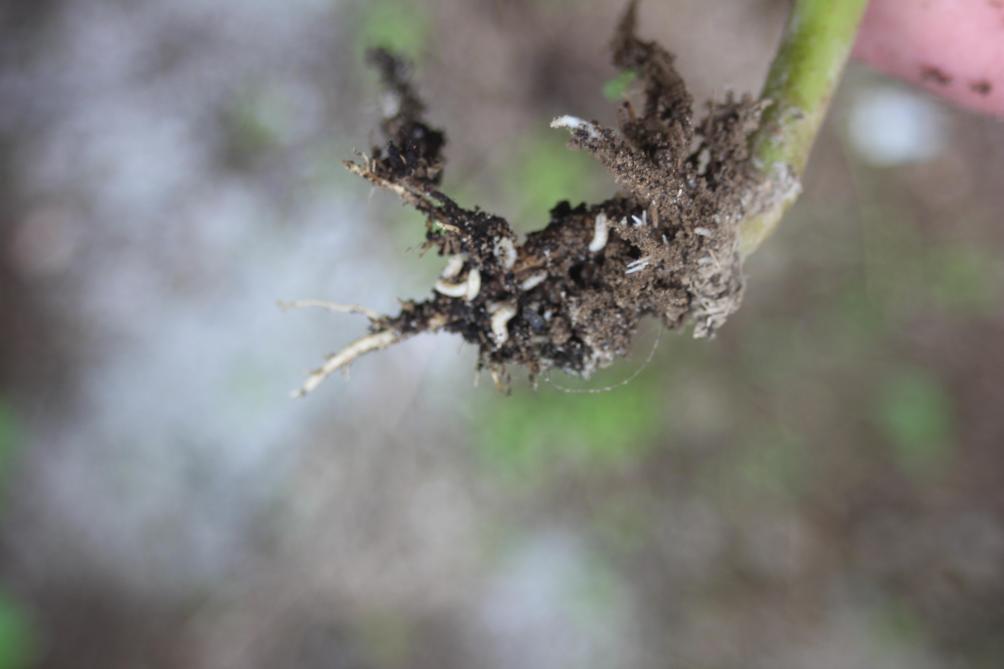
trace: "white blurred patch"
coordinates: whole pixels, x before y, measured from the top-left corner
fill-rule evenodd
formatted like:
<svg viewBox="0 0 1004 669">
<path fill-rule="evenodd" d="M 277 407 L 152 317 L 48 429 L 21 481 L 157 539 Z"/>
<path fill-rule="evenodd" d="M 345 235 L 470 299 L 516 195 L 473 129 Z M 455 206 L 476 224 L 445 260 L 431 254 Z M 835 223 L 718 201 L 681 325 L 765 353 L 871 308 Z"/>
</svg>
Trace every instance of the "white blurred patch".
<svg viewBox="0 0 1004 669">
<path fill-rule="evenodd" d="M 372 425 L 353 405 L 372 406 L 373 393 L 394 381 L 380 417 L 389 433 L 419 391 L 423 369 L 469 365 L 428 338 L 409 342 L 408 348 L 367 362 L 350 386 L 332 383 L 310 403 L 291 403 L 285 393 L 328 353 L 365 331 L 364 322 L 328 314 L 282 314 L 275 300 L 305 296 L 356 300 L 390 312 L 400 285 L 392 266 L 357 229 L 374 214 L 365 208 L 365 185 L 343 193 L 329 180 L 306 180 L 296 167 L 329 158 L 318 140 L 332 133 L 321 82 L 311 77 L 314 53 L 302 45 L 329 41 L 328 0 L 247 0 L 114 3 L 80 0 L 65 4 L 48 47 L 15 100 L 3 99 L 24 113 L 0 115 L 0 123 L 39 107 L 39 132 L 22 139 L 18 182 L 32 206 L 13 226 L 9 244 L 1 250 L 23 278 L 53 286 L 39 300 L 61 316 L 78 359 L 61 393 L 66 406 L 40 399 L 36 417 L 27 428 L 31 458 L 18 475 L 24 501 L 14 519 L 19 553 L 43 579 L 84 581 L 89 573 L 110 574 L 120 584 L 151 592 L 213 585 L 247 557 L 263 511 L 275 503 L 298 456 L 318 441 L 334 440 L 350 462 L 356 442 L 389 438 L 354 428 L 353 420 Z M 284 168 L 266 176 L 221 169 L 218 156 L 224 113 L 244 88 L 262 92 L 254 110 L 274 138 L 273 156 Z M 158 65 L 158 54 L 184 45 L 172 63 Z M 279 205 L 277 191 L 296 193 Z"/>
<path fill-rule="evenodd" d="M 859 93 L 851 105 L 847 120 L 847 137 L 856 154 L 869 163 L 879 166 L 890 166 L 921 162 L 934 158 L 946 143 L 946 124 L 937 104 L 922 95 L 896 86 L 889 85 L 866 88 Z"/>
<path fill-rule="evenodd" d="M 555 667 L 598 667 L 631 666 L 631 650 L 638 647 L 626 594 L 610 573 L 602 568 L 575 537 L 561 532 L 544 532 L 533 537 L 514 551 L 500 566 L 483 596 L 479 620 L 489 638 L 487 666 L 551 669 Z"/>
</svg>

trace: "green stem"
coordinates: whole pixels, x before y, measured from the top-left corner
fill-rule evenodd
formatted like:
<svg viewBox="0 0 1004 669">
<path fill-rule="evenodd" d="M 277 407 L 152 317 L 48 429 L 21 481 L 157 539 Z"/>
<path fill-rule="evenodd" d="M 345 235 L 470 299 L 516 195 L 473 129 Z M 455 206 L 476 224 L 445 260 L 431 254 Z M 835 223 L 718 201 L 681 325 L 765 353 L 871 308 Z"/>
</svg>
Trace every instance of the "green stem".
<svg viewBox="0 0 1004 669">
<path fill-rule="evenodd" d="M 752 139 L 753 162 L 760 174 L 764 188 L 760 198 L 760 204 L 740 226 L 740 243 L 743 256 L 751 254 L 777 225 L 784 213 L 798 197 L 799 180 L 805 168 L 810 151 L 851 50 L 867 0 L 795 0 L 779 49 L 769 71 L 762 98 L 771 102 L 764 114 L 763 123 Z"/>
</svg>

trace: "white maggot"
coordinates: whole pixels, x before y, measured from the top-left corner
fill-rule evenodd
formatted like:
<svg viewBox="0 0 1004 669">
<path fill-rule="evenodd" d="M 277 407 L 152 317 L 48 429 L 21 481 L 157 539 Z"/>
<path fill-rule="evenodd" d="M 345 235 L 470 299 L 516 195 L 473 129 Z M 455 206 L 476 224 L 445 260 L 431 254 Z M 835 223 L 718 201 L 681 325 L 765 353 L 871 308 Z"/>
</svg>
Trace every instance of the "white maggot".
<svg viewBox="0 0 1004 669">
<path fill-rule="evenodd" d="M 468 289 L 467 281 L 456 283 L 449 282 L 443 279 L 438 279 L 434 285 L 434 289 L 439 293 L 449 297 L 465 297 L 467 293 Z"/>
<path fill-rule="evenodd" d="M 507 324 L 517 313 L 517 309 L 514 303 L 499 303 L 490 305 L 489 310 L 492 314 L 491 323 L 492 338 L 497 348 L 500 347 L 509 339 Z"/>
<path fill-rule="evenodd" d="M 599 213 L 595 220 L 594 235 L 587 249 L 592 253 L 597 253 L 605 247 L 608 239 L 608 222 L 605 213 Z"/>
<path fill-rule="evenodd" d="M 465 300 L 469 302 L 473 300 L 479 293 L 481 285 L 481 277 L 480 272 L 476 267 L 470 270 L 468 275 L 466 285 Z"/>
<path fill-rule="evenodd" d="M 547 272 L 540 272 L 525 279 L 519 286 L 521 291 L 527 291 L 531 290 L 543 282 L 547 277 Z"/>
<path fill-rule="evenodd" d="M 464 256 L 460 254 L 449 256 L 446 264 L 440 276 L 445 279 L 450 279 L 455 277 L 459 274 L 463 267 L 465 260 Z"/>
<path fill-rule="evenodd" d="M 517 259 L 517 251 L 511 239 L 504 237 L 497 240 L 494 247 L 494 255 L 499 258 L 504 269 L 509 270 L 514 266 Z"/>
<path fill-rule="evenodd" d="M 583 119 L 569 115 L 563 115 L 552 120 L 550 127 L 556 129 L 563 128 L 571 130 L 583 130 L 589 135 L 590 139 L 597 140 L 601 138 L 601 136 L 595 125 Z"/>
<path fill-rule="evenodd" d="M 481 284 L 481 277 L 478 268 L 473 268 L 469 272 L 465 280 L 457 283 L 453 283 L 441 278 L 435 282 L 434 289 L 438 292 L 449 297 L 462 298 L 469 302 L 477 296 L 480 290 Z"/>
</svg>

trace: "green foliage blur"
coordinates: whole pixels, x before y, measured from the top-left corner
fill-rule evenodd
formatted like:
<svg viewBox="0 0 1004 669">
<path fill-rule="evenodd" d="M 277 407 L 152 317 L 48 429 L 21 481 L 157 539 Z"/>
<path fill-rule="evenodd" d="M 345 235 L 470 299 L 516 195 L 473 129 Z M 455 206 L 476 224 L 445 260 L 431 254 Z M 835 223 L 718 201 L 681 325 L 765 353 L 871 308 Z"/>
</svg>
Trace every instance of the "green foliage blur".
<svg viewBox="0 0 1004 669">
<path fill-rule="evenodd" d="M 420 60 L 429 32 L 429 19 L 420 6 L 415 3 L 399 0 L 369 0 L 362 5 L 355 37 L 355 48 L 358 62 L 367 49 L 378 47 L 388 48 L 415 61 Z"/>
<path fill-rule="evenodd" d="M 30 666 L 34 653 L 33 631 L 28 617 L 15 600 L 0 591 L 0 669 L 20 669 Z M 12 463 L 16 455 L 19 442 L 16 417 L 12 408 L 7 403 L 0 401 L 0 493 L 5 489 Z"/>
<path fill-rule="evenodd" d="M 613 188 L 604 170 L 585 153 L 568 149 L 566 133 L 552 131 L 520 140 L 500 172 L 504 175 L 503 197 L 514 214 L 511 221 L 518 231 L 524 233 L 543 227 L 547 221 L 547 214 L 559 201 L 567 200 L 574 206 L 582 202 L 593 202 L 605 192 L 613 193 Z"/>
<path fill-rule="evenodd" d="M 651 448 L 662 428 L 658 394 L 653 393 L 651 383 L 635 382 L 607 392 L 596 394 L 567 393 L 547 386 L 539 392 L 518 392 L 503 402 L 485 402 L 483 421 L 488 427 L 476 442 L 476 448 L 488 469 L 510 481 L 525 484 L 543 484 L 552 476 L 568 468 L 584 471 L 630 465 Z M 597 377 L 593 387 L 601 387 L 609 373 Z M 615 374 L 629 374 L 624 364 L 614 369 Z"/>
</svg>

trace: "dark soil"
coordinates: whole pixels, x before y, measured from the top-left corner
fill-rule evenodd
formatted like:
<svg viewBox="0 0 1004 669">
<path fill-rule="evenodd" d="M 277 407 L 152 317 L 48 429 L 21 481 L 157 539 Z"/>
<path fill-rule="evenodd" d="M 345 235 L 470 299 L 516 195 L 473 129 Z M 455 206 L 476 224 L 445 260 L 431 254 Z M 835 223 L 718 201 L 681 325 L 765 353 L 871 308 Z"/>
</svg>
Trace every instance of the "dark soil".
<svg viewBox="0 0 1004 669">
<path fill-rule="evenodd" d="M 635 34 L 635 9 L 631 6 L 611 42 L 615 66 L 636 71 L 643 90 L 639 104 L 621 103 L 618 130 L 566 116 L 551 124 L 571 131 L 571 147 L 589 152 L 611 172 L 621 191 L 612 199 L 594 204 L 560 202 L 551 210 L 548 225 L 520 242 L 507 220 L 481 210 L 463 208 L 438 189 L 444 166 L 445 133 L 426 124 L 423 104 L 410 84 L 408 65 L 384 49 L 371 52 L 368 58 L 380 71 L 393 114 L 381 123 L 386 142 L 346 167 L 375 184 L 391 190 L 427 217 L 426 246 L 451 259 L 429 300 L 405 302 L 399 315 L 372 320 L 373 333 L 393 331 L 401 338 L 420 332 L 443 330 L 456 333 L 480 349 L 479 366 L 489 368 L 497 383 L 505 383 L 507 364 L 524 365 L 533 377 L 552 366 L 584 376 L 626 354 L 642 318 L 656 315 L 670 329 L 693 322 L 695 337 L 711 336 L 739 306 L 743 282 L 737 236 L 748 163 L 748 138 L 759 122 L 761 106 L 748 98 L 710 104 L 702 121 L 694 123 L 693 100 L 673 65 L 673 56 L 653 42 L 640 41 Z"/>
</svg>

